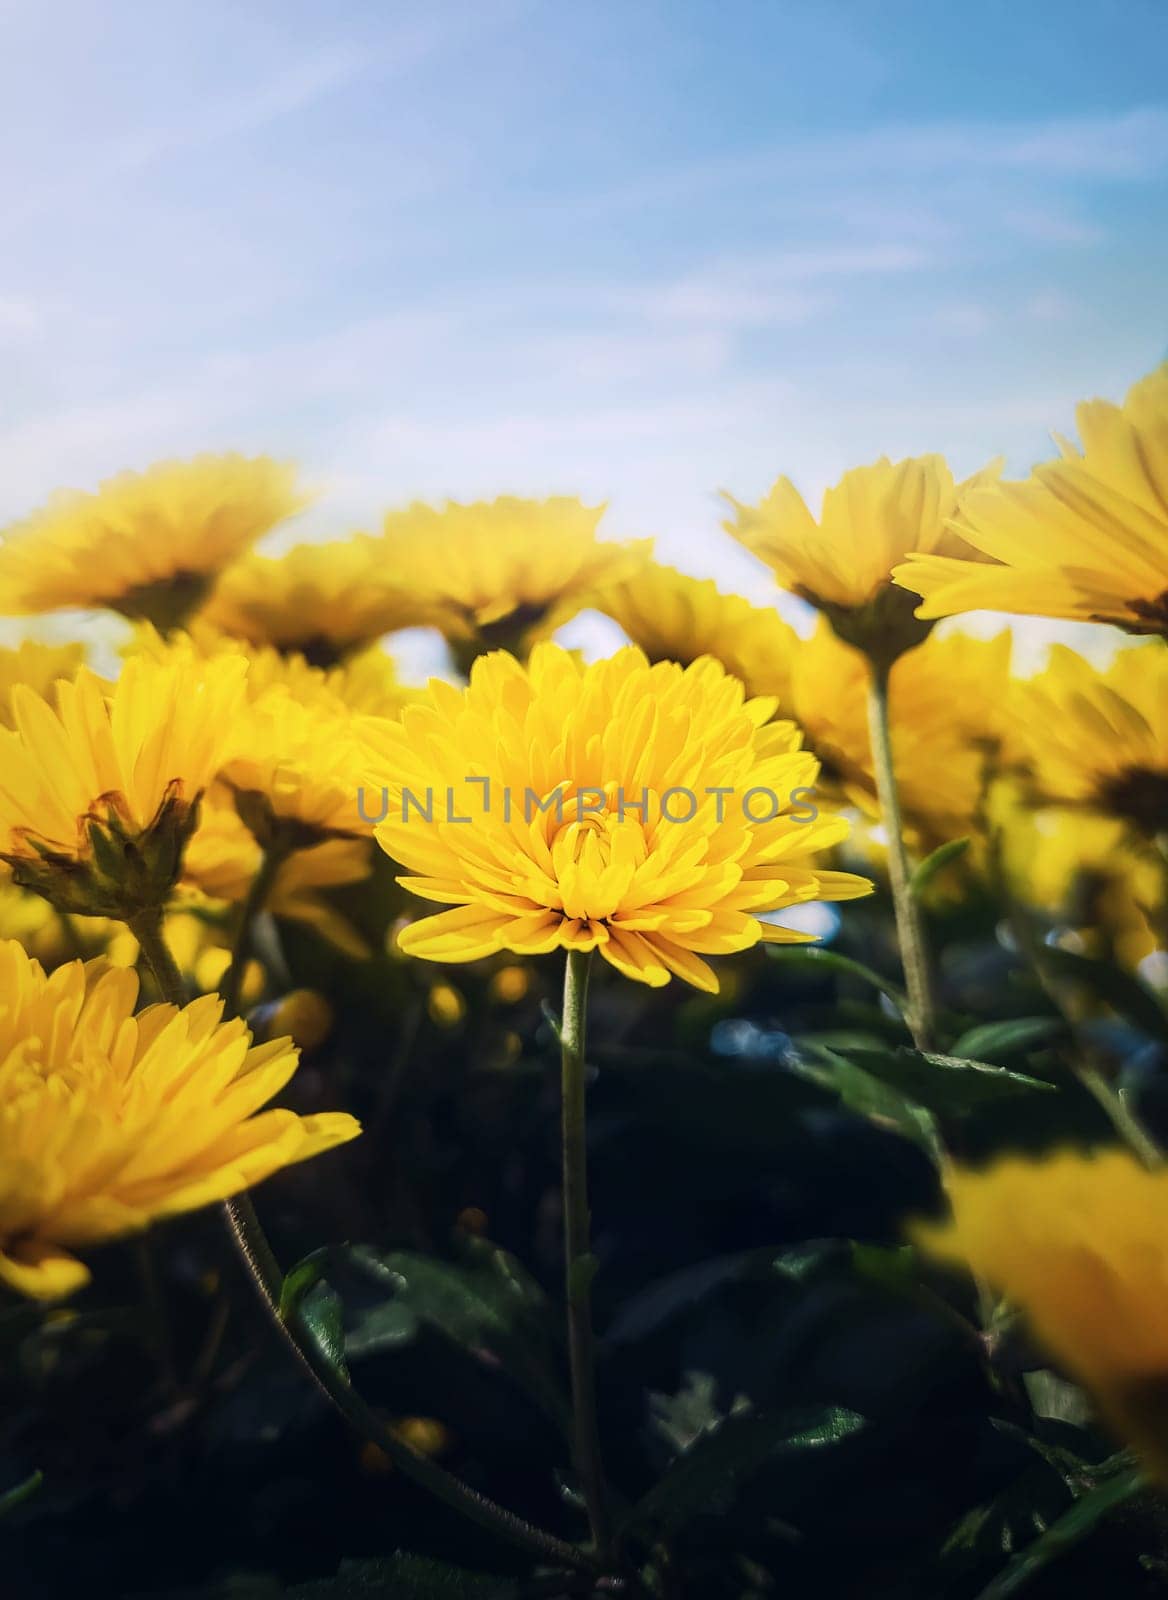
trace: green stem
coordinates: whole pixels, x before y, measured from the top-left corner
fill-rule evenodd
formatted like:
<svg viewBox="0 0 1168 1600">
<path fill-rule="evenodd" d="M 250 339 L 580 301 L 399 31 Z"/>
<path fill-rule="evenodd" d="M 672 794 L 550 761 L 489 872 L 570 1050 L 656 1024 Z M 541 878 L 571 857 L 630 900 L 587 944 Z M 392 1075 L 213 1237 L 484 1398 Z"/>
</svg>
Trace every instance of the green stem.
<svg viewBox="0 0 1168 1600">
<path fill-rule="evenodd" d="M 164 1001 L 179 1007 L 185 1006 L 189 998 L 182 974 L 165 940 L 163 932 L 163 913 L 161 907 L 151 907 L 140 912 L 128 925 L 138 943 L 142 957 L 153 975 L 158 989 Z"/>
<path fill-rule="evenodd" d="M 562 1097 L 563 1203 L 568 1334 L 575 1433 L 575 1458 L 595 1547 L 603 1558 L 609 1549 L 610 1531 L 597 1421 L 594 1338 L 591 1319 L 590 1292 L 595 1263 L 590 1252 L 590 1217 L 587 1192 L 585 1039 L 589 954 L 572 950 L 567 952 L 561 1029 L 562 1069 Z"/>
<path fill-rule="evenodd" d="M 904 842 L 904 827 L 889 730 L 888 668 L 873 662 L 870 667 L 868 702 L 869 737 L 878 799 L 887 842 L 889 874 L 895 917 L 908 1000 L 908 1022 L 917 1050 L 927 1051 L 935 1048 L 935 1006 L 927 945 L 919 903 L 911 888 L 911 872 Z"/>
<path fill-rule="evenodd" d="M 230 1017 L 239 1013 L 241 992 L 255 920 L 265 909 L 281 868 L 292 852 L 286 845 L 270 845 L 262 854 L 259 868 L 239 909 L 230 962 L 219 988 L 224 1002 L 224 1015 Z"/>
<path fill-rule="evenodd" d="M 457 1511 L 515 1545 L 577 1571 L 596 1571 L 596 1565 L 586 1552 L 525 1521 L 468 1486 L 396 1437 L 359 1395 L 340 1368 L 328 1358 L 311 1336 L 303 1335 L 291 1317 L 286 1321 L 279 1308 L 284 1277 L 246 1191 L 223 1204 L 229 1231 L 271 1322 L 285 1345 L 325 1397 L 358 1434 L 378 1446 L 407 1477 Z M 130 924 L 165 999 L 178 1006 L 188 1000 L 182 978 L 163 937 L 160 911 L 143 912 Z M 249 895 L 247 903 L 262 909 L 262 897 Z"/>
</svg>

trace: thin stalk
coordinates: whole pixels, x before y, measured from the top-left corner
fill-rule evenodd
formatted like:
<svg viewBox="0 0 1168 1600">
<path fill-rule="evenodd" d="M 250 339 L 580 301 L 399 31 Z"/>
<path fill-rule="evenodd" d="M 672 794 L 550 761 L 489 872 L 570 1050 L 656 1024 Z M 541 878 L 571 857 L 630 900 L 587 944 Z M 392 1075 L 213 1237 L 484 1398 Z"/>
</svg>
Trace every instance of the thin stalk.
<svg viewBox="0 0 1168 1600">
<path fill-rule="evenodd" d="M 576 1460 L 594 1545 L 603 1558 L 610 1545 L 610 1528 L 597 1422 L 594 1338 L 591 1317 L 590 1293 L 595 1264 L 590 1252 L 590 1217 L 587 1192 L 585 1039 L 589 954 L 571 950 L 567 952 L 561 1029 L 562 1071 L 562 1163 L 566 1293 Z"/>
<path fill-rule="evenodd" d="M 407 1477 L 457 1511 L 515 1545 L 577 1571 L 596 1571 L 596 1565 L 588 1553 L 525 1521 L 468 1486 L 397 1438 L 358 1394 L 344 1373 L 329 1359 L 311 1336 L 303 1335 L 292 1316 L 286 1320 L 279 1307 L 285 1278 L 246 1192 L 224 1203 L 227 1226 L 272 1324 L 281 1340 L 325 1397 L 358 1434 L 378 1446 Z M 163 937 L 160 911 L 142 912 L 130 926 L 166 1000 L 181 1006 L 188 1000 L 182 978 Z"/>
<path fill-rule="evenodd" d="M 220 986 L 225 1016 L 237 1015 L 240 1007 L 240 997 L 255 920 L 265 910 L 280 870 L 291 852 L 284 846 L 273 845 L 264 850 L 259 867 L 241 906 L 235 932 L 230 962 Z"/>
<path fill-rule="evenodd" d="M 165 940 L 162 929 L 163 915 L 161 908 L 153 907 L 140 912 L 128 925 L 138 943 L 141 955 L 154 977 L 156 985 L 164 1001 L 179 1007 L 184 1006 L 189 998 L 182 974 Z"/>
<path fill-rule="evenodd" d="M 891 746 L 888 692 L 888 668 L 873 662 L 870 666 L 868 698 L 869 737 L 878 799 L 887 842 L 889 873 L 898 938 L 908 999 L 908 1022 L 917 1050 L 927 1051 L 935 1048 L 935 1006 L 928 950 L 920 908 L 911 886 L 911 872 L 904 842 L 904 827 Z"/>
</svg>

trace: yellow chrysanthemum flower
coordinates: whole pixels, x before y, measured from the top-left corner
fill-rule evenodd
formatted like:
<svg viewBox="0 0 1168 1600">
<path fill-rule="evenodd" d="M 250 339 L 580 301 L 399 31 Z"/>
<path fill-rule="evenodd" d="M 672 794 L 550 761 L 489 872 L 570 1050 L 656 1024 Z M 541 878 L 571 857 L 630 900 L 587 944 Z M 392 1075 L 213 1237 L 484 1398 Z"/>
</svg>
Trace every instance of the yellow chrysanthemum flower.
<svg viewBox="0 0 1168 1600">
<path fill-rule="evenodd" d="M 507 497 L 465 505 L 450 501 L 439 509 L 420 503 L 386 516 L 382 535 L 388 568 L 410 585 L 465 665 L 484 650 L 503 646 L 524 656 L 536 640 L 549 634 L 587 604 L 591 593 L 633 571 L 649 555 L 650 541 L 623 543 L 598 539 L 595 532 L 605 507 L 587 507 L 576 498 L 556 497 L 541 501 Z"/>
<path fill-rule="evenodd" d="M 201 603 L 215 574 L 271 528 L 307 503 L 295 486 L 293 468 L 269 459 L 224 455 L 158 464 L 141 473 L 126 473 L 104 482 L 96 493 L 62 492 L 26 521 L 8 528 L 0 545 L 0 613 L 27 614 L 66 608 L 109 607 L 131 618 L 148 618 L 164 629 L 178 625 Z"/>
<path fill-rule="evenodd" d="M 182 1008 L 158 1004 L 133 1015 L 139 988 L 135 974 L 98 962 L 63 965 L 51 977 L 13 941 L 0 944 L 0 988 L 6 999 L 0 1018 L 0 1280 L 25 1295 L 49 1298 L 71 1293 L 87 1281 L 88 1271 L 71 1250 L 142 1229 L 152 1221 L 232 1196 L 288 1165 L 347 1141 L 361 1131 L 353 1118 L 340 1112 L 301 1117 L 289 1111 L 259 1109 L 284 1086 L 296 1068 L 297 1052 L 286 1038 L 252 1048 L 243 1021 L 221 1022 L 222 1003 L 211 995 Z"/>
<path fill-rule="evenodd" d="M 1011 646 L 1008 632 L 987 640 L 954 633 L 933 636 L 892 664 L 889 683 L 891 733 L 902 807 L 924 850 L 978 830 L 990 759 L 1005 734 Z M 791 659 L 790 693 L 786 706 L 824 766 L 825 779 L 873 818 L 879 816 L 866 703 L 867 666 L 861 654 L 841 641 L 823 619 L 809 639 L 800 642 Z"/>
<path fill-rule="evenodd" d="M 1092 1393 L 1104 1418 L 1139 1451 L 1158 1479 L 1168 1485 L 1168 1417 L 1164 1402 L 1168 1375 L 1168 1170 L 1149 1171 L 1126 1152 L 1113 1150 L 1087 1155 L 1070 1151 L 1035 1159 L 1007 1158 L 982 1171 L 956 1169 L 946 1178 L 953 1218 L 941 1224 L 919 1224 L 912 1230 L 915 1241 L 934 1257 L 967 1266 L 1023 1311 L 1036 1338 L 1065 1370 Z"/>
<path fill-rule="evenodd" d="M 299 545 L 278 558 L 251 554 L 225 571 L 200 617 L 214 628 L 257 645 L 270 645 L 282 651 L 298 651 L 316 666 L 328 667 L 392 631 L 435 621 L 435 612 L 424 603 L 411 580 L 403 576 L 388 558 L 384 542 L 365 533 L 340 541 Z"/>
<path fill-rule="evenodd" d="M 274 687 L 261 694 L 242 711 L 233 754 L 220 775 L 242 818 L 264 847 L 307 848 L 331 837 L 368 835 L 367 820 L 361 816 L 360 775 L 360 748 L 355 736 L 355 718 L 344 705 L 335 709 L 324 700 L 304 701 L 283 688 Z"/>
<path fill-rule="evenodd" d="M 81 643 L 52 644 L 26 639 L 16 648 L 0 647 L 0 725 L 9 728 L 14 726 L 12 706 L 13 691 L 18 684 L 24 685 L 43 698 L 49 699 L 58 680 L 74 678 L 84 661 L 85 649 Z"/>
<path fill-rule="evenodd" d="M 14 730 L 0 729 L 0 853 L 20 882 L 51 899 L 62 910 L 124 918 L 165 901 L 177 876 L 184 844 L 195 822 L 197 798 L 217 772 L 236 735 L 243 704 L 246 663 L 235 658 L 201 661 L 188 649 L 178 649 L 164 662 L 141 657 L 129 661 L 112 687 L 83 667 L 74 681 L 57 683 L 54 705 L 20 684 L 13 691 Z"/>
<path fill-rule="evenodd" d="M 131 662 L 141 656 L 160 664 L 193 656 L 210 666 L 230 661 L 245 678 L 245 700 L 232 727 L 220 767 L 218 784 L 208 798 L 208 806 L 236 807 L 257 839 L 281 851 L 306 849 L 336 835 L 368 836 L 369 828 L 360 813 L 358 723 L 368 716 L 398 711 L 411 697 L 397 682 L 391 659 L 375 651 L 328 671 L 311 665 L 301 653 L 283 654 L 270 646 L 253 649 L 202 624 L 189 632 L 163 640 L 153 628 L 141 628 L 133 640 Z"/>
<path fill-rule="evenodd" d="M 754 605 L 741 596 L 722 593 L 713 581 L 695 578 L 649 560 L 623 581 L 605 588 L 592 599 L 591 606 L 614 619 L 651 662 L 670 659 L 686 666 L 704 654 L 713 657 L 744 682 L 750 695 L 775 695 L 785 708 L 789 693 L 791 659 L 799 645 L 798 636 L 775 610 Z"/>
<path fill-rule="evenodd" d="M 1114 623 L 1132 632 L 1168 635 L 1168 368 L 1167 364 L 1133 386 L 1122 407 L 1100 400 L 1084 403 L 1076 411 L 1082 451 L 1059 439 L 1063 459 L 1035 467 L 1029 479 L 980 490 L 965 501 L 963 535 L 975 552 L 972 562 L 953 550 L 911 556 L 895 573 L 896 581 L 925 598 L 917 616 L 931 618 L 977 609 Z"/>
<path fill-rule="evenodd" d="M 397 942 L 404 953 L 439 961 L 467 961 L 498 951 L 597 950 L 630 978 L 661 986 L 674 974 L 703 989 L 717 990 L 717 979 L 701 955 L 737 952 L 761 940 L 788 941 L 800 936 L 761 920 L 759 914 L 804 901 L 847 898 L 869 892 L 867 880 L 819 868 L 816 855 L 846 835 L 847 823 L 836 817 L 814 820 L 808 800 L 819 764 L 798 746 L 789 724 L 768 724 L 774 701 L 746 700 L 743 686 L 707 657 L 684 669 L 673 663 L 652 664 L 634 647 L 586 667 L 557 645 L 541 643 L 526 668 L 503 651 L 478 660 L 465 691 L 434 680 L 425 699 L 395 722 L 368 724 L 367 785 L 382 785 L 386 814 L 374 832 L 385 852 L 411 870 L 402 885 L 422 896 L 455 907 L 406 927 Z"/>
<path fill-rule="evenodd" d="M 1149 836 L 1164 832 L 1168 815 L 1168 651 L 1156 641 L 1123 648 L 1108 668 L 1099 670 L 1066 646 L 1053 646 L 1047 670 L 1018 686 L 1012 702 L 1016 742 L 1033 775 L 1033 783 L 1040 798 L 1085 806 L 1103 814 L 1118 816 Z"/>
<path fill-rule="evenodd" d="M 784 475 L 757 506 L 748 506 L 726 495 L 737 516 L 722 526 L 772 569 L 780 585 L 824 611 L 842 638 L 886 662 L 923 640 L 931 626 L 912 617 L 912 603 L 892 584 L 892 569 L 912 551 L 972 554 L 953 522 L 973 486 L 996 474 L 996 466 L 958 486 L 942 456 L 930 455 L 893 462 L 887 459 L 846 472 L 839 483 L 825 492 L 818 524 L 791 480 Z"/>
</svg>

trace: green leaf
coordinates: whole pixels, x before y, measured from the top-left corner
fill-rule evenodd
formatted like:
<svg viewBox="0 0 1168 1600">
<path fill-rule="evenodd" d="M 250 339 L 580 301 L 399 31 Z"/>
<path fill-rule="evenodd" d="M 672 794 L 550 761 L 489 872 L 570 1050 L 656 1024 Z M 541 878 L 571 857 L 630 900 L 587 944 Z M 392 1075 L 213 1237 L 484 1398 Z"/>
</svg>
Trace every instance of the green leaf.
<svg viewBox="0 0 1168 1600">
<path fill-rule="evenodd" d="M 318 1282 L 304 1297 L 295 1315 L 299 1329 L 308 1334 L 332 1367 L 348 1379 L 349 1375 L 346 1361 L 343 1305 L 340 1295 L 327 1282 Z"/>
<path fill-rule="evenodd" d="M 935 1115 L 961 1114 L 999 1100 L 1031 1093 L 1058 1093 L 1056 1084 L 986 1062 L 935 1053 L 924 1053 L 905 1047 L 852 1051 L 847 1058 L 853 1067 L 880 1081 L 909 1101 Z"/>
<path fill-rule="evenodd" d="M 467 1238 L 459 1242 L 456 1259 L 443 1259 L 403 1250 L 382 1254 L 363 1249 L 350 1252 L 352 1264 L 391 1290 L 393 1307 L 431 1328 L 479 1362 L 487 1357 L 501 1365 L 560 1427 L 570 1430 L 571 1418 L 551 1329 L 558 1324 L 540 1286 L 511 1255 L 483 1239 Z"/>
<path fill-rule="evenodd" d="M 383 1597 L 399 1600 L 517 1600 L 520 1590 L 511 1579 L 484 1574 L 476 1574 L 448 1564 L 399 1552 L 391 1556 L 344 1561 L 335 1577 L 300 1584 L 287 1591 L 288 1600 L 378 1600 Z"/>
<path fill-rule="evenodd" d="M 1065 1031 L 1066 1026 L 1061 1018 L 1034 1016 L 979 1024 L 967 1030 L 953 1044 L 951 1053 L 954 1057 L 993 1062 L 1018 1054 Z"/>
<path fill-rule="evenodd" d="M 813 946 L 797 947 L 771 945 L 766 947 L 770 957 L 784 967 L 796 969 L 800 966 L 825 972 L 834 972 L 859 979 L 885 995 L 903 1015 L 908 1002 L 902 990 L 871 968 L 836 951 Z"/>
<path fill-rule="evenodd" d="M 38 1492 L 43 1483 L 43 1473 L 37 1469 L 29 1477 L 0 1495 L 0 1519 L 12 1512 Z"/>
<path fill-rule="evenodd" d="M 794 1458 L 831 1447 L 852 1436 L 865 1426 L 865 1418 L 844 1408 L 825 1406 L 798 1413 L 763 1414 L 750 1411 L 733 1412 L 715 1428 L 703 1430 L 629 1514 L 622 1529 L 652 1540 L 675 1533 L 695 1515 L 722 1515 L 732 1507 L 743 1484 L 758 1471 L 780 1458 Z"/>
<path fill-rule="evenodd" d="M 945 867 L 965 853 L 971 842 L 970 837 L 966 836 L 944 843 L 933 851 L 917 865 L 910 878 L 910 891 L 918 899 L 922 896 L 934 879 Z"/>
<path fill-rule="evenodd" d="M 408 1304 L 390 1298 L 354 1314 L 345 1339 L 346 1356 L 352 1361 L 379 1353 L 404 1348 L 416 1339 L 420 1326 L 419 1319 Z"/>
<path fill-rule="evenodd" d="M 322 1247 L 301 1260 L 285 1276 L 280 1292 L 279 1313 L 282 1321 L 310 1339 L 332 1367 L 347 1380 L 349 1376 L 345 1358 L 344 1311 L 341 1297 L 323 1278 L 334 1253 L 331 1247 Z"/>
<path fill-rule="evenodd" d="M 1112 963 L 1056 947 L 1044 946 L 1041 952 L 1041 963 L 1056 975 L 1079 984 L 1118 1014 L 1152 1037 L 1168 1039 L 1168 1015 L 1151 990 L 1122 969 Z"/>
<path fill-rule="evenodd" d="M 1145 1486 L 1144 1474 L 1137 1465 L 1125 1462 L 1116 1472 L 1085 1493 L 1035 1541 L 1011 1559 L 1000 1575 L 982 1591 L 977 1600 L 1004 1600 L 1018 1592 L 1052 1562 L 1080 1543 L 1110 1511 L 1129 1500 Z"/>
<path fill-rule="evenodd" d="M 311 1253 L 291 1268 L 284 1278 L 280 1291 L 279 1310 L 281 1320 L 288 1322 L 299 1308 L 304 1298 L 324 1277 L 330 1260 L 330 1247 L 321 1247 Z"/>
<path fill-rule="evenodd" d="M 882 1075 L 868 1070 L 866 1064 L 868 1056 L 880 1062 L 884 1058 L 876 1051 L 845 1056 L 829 1048 L 802 1040 L 796 1040 L 800 1053 L 789 1062 L 791 1070 L 813 1082 L 836 1093 L 845 1106 L 856 1114 L 887 1125 L 922 1147 L 931 1157 L 936 1158 L 940 1148 L 938 1135 L 931 1113 L 922 1103 L 899 1092 L 898 1088 L 885 1082 Z"/>
</svg>

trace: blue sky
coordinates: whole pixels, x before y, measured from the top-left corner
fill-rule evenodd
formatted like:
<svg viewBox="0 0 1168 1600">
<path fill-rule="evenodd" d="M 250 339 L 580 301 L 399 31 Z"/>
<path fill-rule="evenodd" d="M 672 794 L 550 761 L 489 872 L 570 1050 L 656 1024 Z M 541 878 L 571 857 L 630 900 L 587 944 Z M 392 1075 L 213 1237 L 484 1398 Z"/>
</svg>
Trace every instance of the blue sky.
<svg viewBox="0 0 1168 1600">
<path fill-rule="evenodd" d="M 345 532 L 412 498 L 563 490 L 610 501 L 612 531 L 656 534 L 665 557 L 759 593 L 762 578 L 719 531 L 718 487 L 755 497 L 783 470 L 814 495 L 843 468 L 879 454 L 944 450 L 960 472 L 1003 450 L 1015 471 L 1048 452 L 1048 429 L 1069 429 L 1076 398 L 1121 392 L 1168 351 L 1168 22 L 1163 0 L 984 0 L 974 7 L 923 0 L 816 0 L 432 4 L 91 0 L 0 0 L 0 516 L 20 515 L 49 492 L 162 456 L 226 447 L 296 456 L 326 495 L 305 530 Z"/>
</svg>

